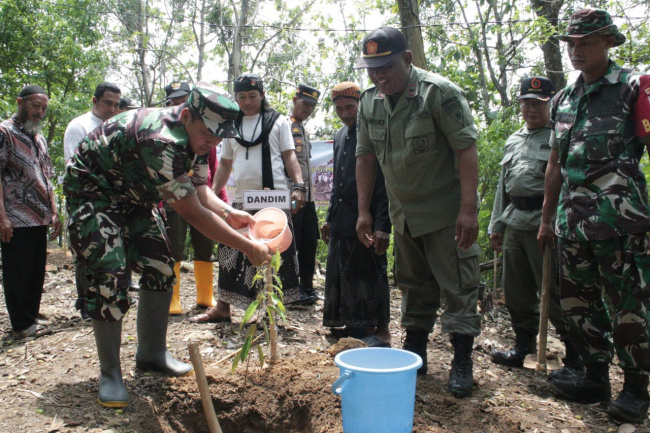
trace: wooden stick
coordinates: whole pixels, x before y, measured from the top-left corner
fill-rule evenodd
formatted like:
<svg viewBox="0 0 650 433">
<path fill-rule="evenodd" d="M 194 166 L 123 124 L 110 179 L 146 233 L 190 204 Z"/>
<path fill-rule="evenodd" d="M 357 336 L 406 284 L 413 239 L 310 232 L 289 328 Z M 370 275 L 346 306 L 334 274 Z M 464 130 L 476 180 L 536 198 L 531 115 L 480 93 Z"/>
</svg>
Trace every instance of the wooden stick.
<svg viewBox="0 0 650 433">
<path fill-rule="evenodd" d="M 272 321 L 269 321 L 270 347 L 270 362 L 276 361 L 278 357 L 277 354 L 277 330 L 275 320 L 275 316 Z M 272 288 L 273 281 L 272 270 L 270 264 L 266 268 L 265 279 L 266 287 L 268 295 L 270 302 L 271 295 L 273 292 L 273 286 Z"/>
<path fill-rule="evenodd" d="M 536 372 L 546 373 L 547 369 L 546 360 L 547 336 L 548 320 L 551 282 L 551 267 L 552 263 L 551 256 L 551 249 L 549 245 L 545 245 L 543 255 L 542 294 L 541 292 L 540 307 L 539 340 L 539 344 L 537 357 Z"/>
<path fill-rule="evenodd" d="M 203 407 L 206 417 L 210 432 L 211 433 L 222 433 L 213 405 L 210 392 L 208 385 L 207 380 L 202 362 L 198 343 L 190 343 L 188 347 L 191 361 L 194 368 L 196 378 L 201 397 Z"/>
</svg>

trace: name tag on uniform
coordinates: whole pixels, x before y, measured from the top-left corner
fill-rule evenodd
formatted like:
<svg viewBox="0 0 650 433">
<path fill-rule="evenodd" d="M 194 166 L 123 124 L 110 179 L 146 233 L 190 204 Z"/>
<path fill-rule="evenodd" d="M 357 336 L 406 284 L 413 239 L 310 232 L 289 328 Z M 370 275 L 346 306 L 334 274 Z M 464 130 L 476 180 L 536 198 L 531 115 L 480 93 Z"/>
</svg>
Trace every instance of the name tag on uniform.
<svg viewBox="0 0 650 433">
<path fill-rule="evenodd" d="M 259 210 L 270 207 L 274 207 L 286 210 L 290 210 L 290 192 L 286 190 L 247 190 L 243 192 L 243 206 L 244 210 Z"/>
</svg>

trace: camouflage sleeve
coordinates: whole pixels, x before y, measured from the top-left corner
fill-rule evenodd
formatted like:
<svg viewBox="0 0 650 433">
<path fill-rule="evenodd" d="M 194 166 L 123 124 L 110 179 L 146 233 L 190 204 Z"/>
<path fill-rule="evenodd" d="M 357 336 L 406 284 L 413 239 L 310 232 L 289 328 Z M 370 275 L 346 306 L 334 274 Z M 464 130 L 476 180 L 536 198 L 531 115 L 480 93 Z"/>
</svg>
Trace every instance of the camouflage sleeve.
<svg viewBox="0 0 650 433">
<path fill-rule="evenodd" d="M 175 142 L 166 140 L 149 140 L 147 144 L 141 143 L 141 148 L 148 148 L 145 162 L 149 170 L 150 175 L 157 181 L 158 185 L 156 186 L 164 201 L 173 202 L 181 199 L 189 195 L 196 194 L 191 177 L 194 176 L 193 169 L 188 173 L 183 159 L 187 157 L 187 153 L 180 149 Z"/>
<path fill-rule="evenodd" d="M 208 170 L 207 159 L 208 155 L 198 156 L 195 160 L 192 168 L 190 174 L 190 180 L 194 186 L 206 185 L 208 181 Z"/>
<path fill-rule="evenodd" d="M 434 104 L 432 111 L 437 126 L 446 137 L 450 147 L 455 151 L 464 149 L 474 144 L 478 138 L 478 132 L 474 124 L 473 117 L 468 102 L 463 93 L 459 88 L 451 84 L 442 84 L 439 89 L 439 103 Z"/>
</svg>

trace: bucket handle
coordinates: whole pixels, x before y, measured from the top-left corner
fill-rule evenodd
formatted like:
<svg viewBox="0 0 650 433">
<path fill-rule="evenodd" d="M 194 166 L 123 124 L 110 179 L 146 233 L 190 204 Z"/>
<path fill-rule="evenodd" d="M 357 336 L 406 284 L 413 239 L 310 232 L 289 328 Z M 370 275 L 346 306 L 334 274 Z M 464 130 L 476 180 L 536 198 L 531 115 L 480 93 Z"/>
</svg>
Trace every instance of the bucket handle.
<svg viewBox="0 0 650 433">
<path fill-rule="evenodd" d="M 337 380 L 333 383 L 331 388 L 333 393 L 336 395 L 340 395 L 342 390 L 342 385 L 346 380 L 354 378 L 354 373 L 346 370 Z"/>
</svg>

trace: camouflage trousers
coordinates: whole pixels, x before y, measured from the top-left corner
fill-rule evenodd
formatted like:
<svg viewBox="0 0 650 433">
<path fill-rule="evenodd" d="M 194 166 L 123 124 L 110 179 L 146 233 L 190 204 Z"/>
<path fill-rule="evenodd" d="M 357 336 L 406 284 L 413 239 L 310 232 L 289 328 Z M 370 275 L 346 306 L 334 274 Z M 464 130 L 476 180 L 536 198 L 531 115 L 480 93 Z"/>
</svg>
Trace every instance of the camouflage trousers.
<svg viewBox="0 0 650 433">
<path fill-rule="evenodd" d="M 647 283 L 650 279 L 650 258 L 646 253 L 648 242 L 645 233 L 603 240 L 583 241 L 574 241 L 558 238 L 558 248 L 560 267 L 560 295 L 562 309 L 570 324 L 570 339 L 585 363 L 610 362 L 615 350 L 621 368 L 627 372 L 639 374 L 650 371 L 650 315 L 649 308 L 650 292 Z M 612 311 L 610 312 L 602 294 L 611 300 Z"/>
<path fill-rule="evenodd" d="M 111 321 L 120 320 L 129 309 L 130 303 L 127 293 L 130 280 L 127 262 L 133 270 L 141 274 L 140 284 L 141 290 L 162 291 L 170 291 L 176 279 L 173 270 L 174 262 L 171 256 L 169 243 L 162 218 L 157 208 L 141 206 L 126 205 L 109 201 L 96 200 L 90 201 L 69 199 L 67 203 L 70 246 L 75 254 L 75 260 L 86 268 L 86 275 L 89 281 L 85 302 L 89 313 L 93 319 Z"/>
</svg>

